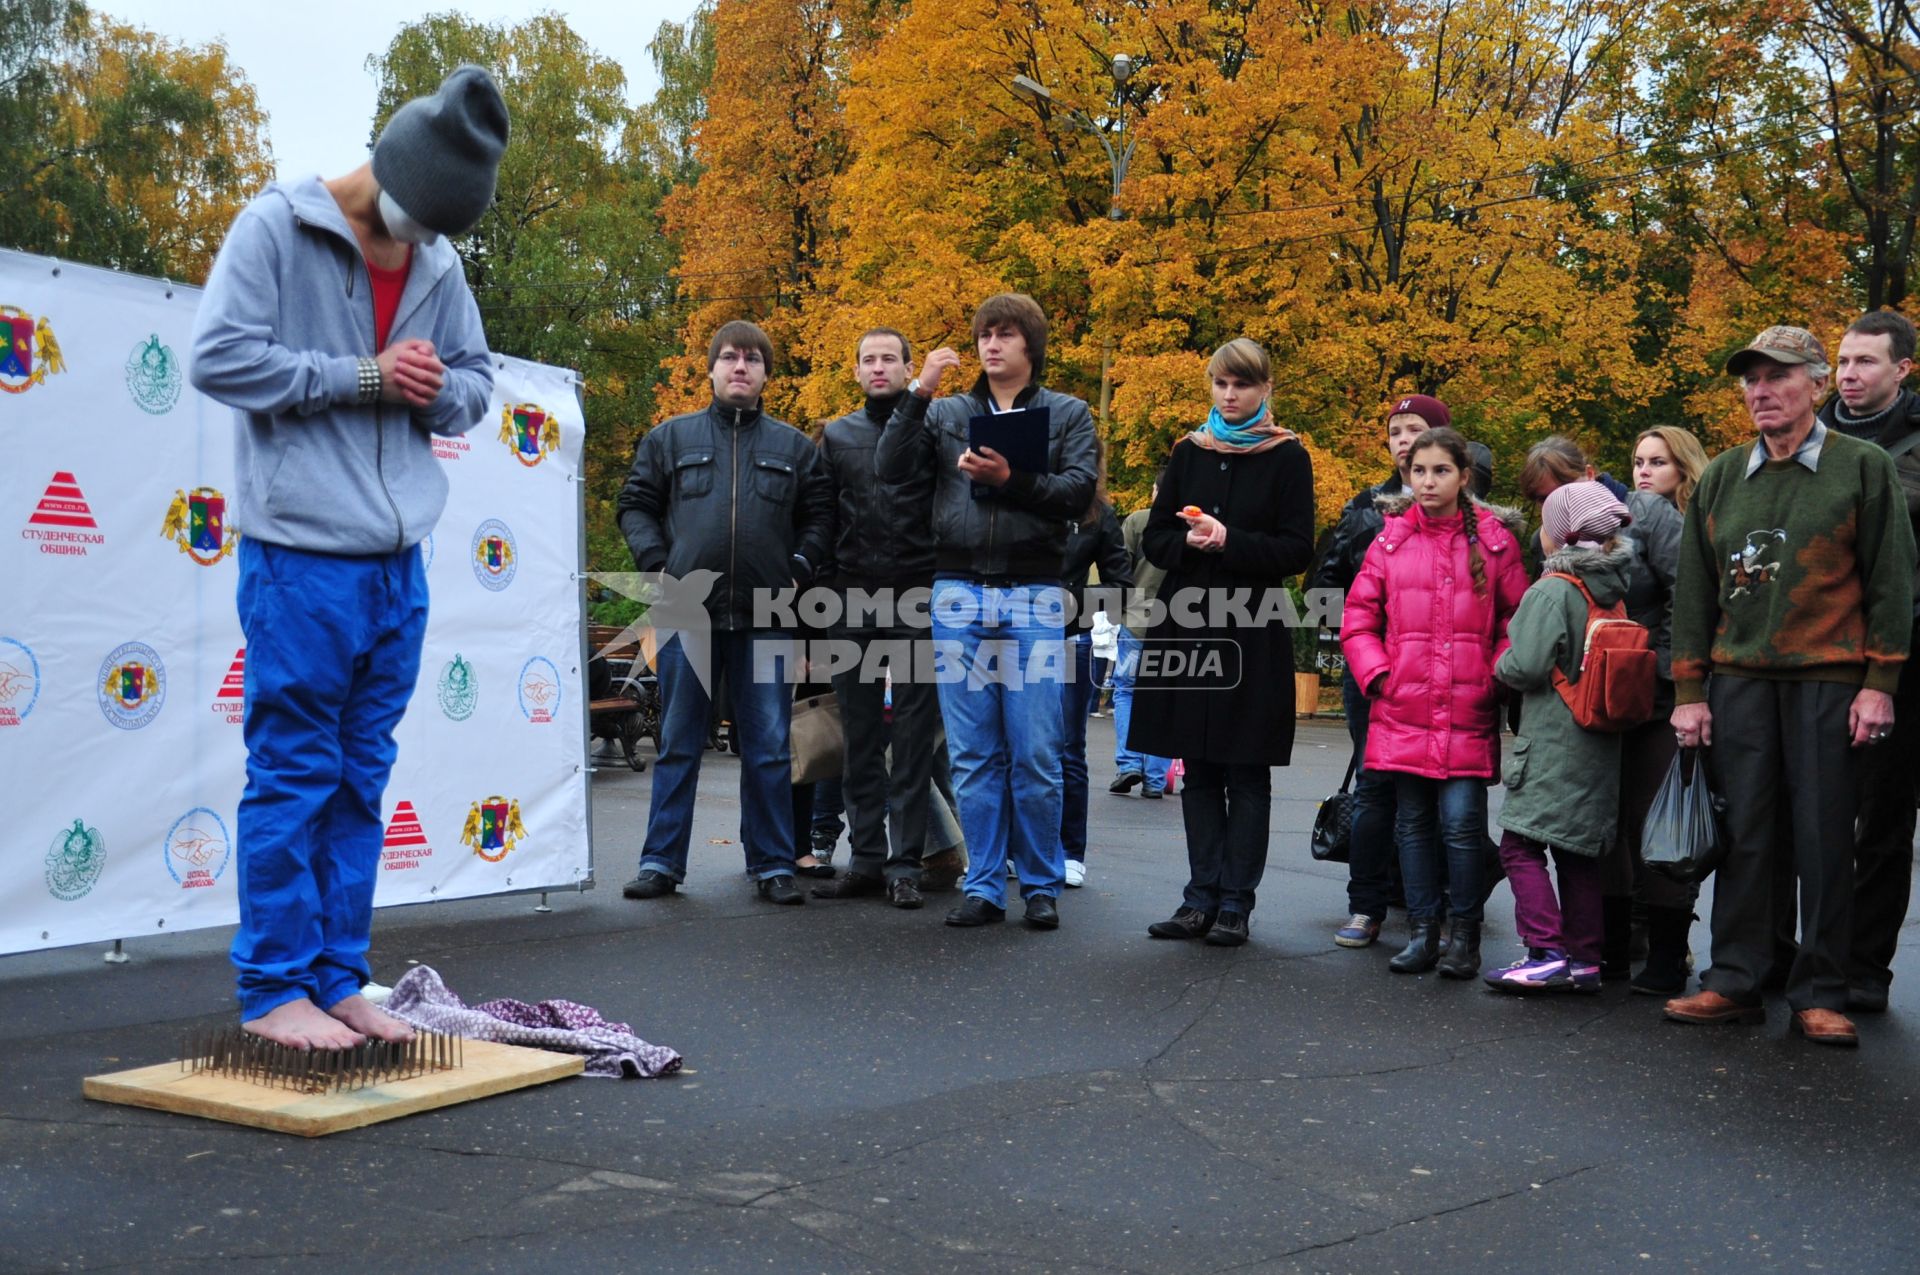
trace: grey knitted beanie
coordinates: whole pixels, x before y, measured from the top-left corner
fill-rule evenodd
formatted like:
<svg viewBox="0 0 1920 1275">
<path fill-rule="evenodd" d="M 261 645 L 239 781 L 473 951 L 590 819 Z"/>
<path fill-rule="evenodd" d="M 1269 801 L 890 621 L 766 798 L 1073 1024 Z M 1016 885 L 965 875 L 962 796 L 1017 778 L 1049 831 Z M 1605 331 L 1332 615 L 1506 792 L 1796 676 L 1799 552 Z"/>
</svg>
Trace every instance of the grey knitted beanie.
<svg viewBox="0 0 1920 1275">
<path fill-rule="evenodd" d="M 485 68 L 469 64 L 457 67 L 434 94 L 409 101 L 395 111 L 373 147 L 372 166 L 376 182 L 410 218 L 443 235 L 461 235 L 477 223 L 493 199 L 498 164 L 509 137 L 509 116 L 501 91 Z"/>
</svg>

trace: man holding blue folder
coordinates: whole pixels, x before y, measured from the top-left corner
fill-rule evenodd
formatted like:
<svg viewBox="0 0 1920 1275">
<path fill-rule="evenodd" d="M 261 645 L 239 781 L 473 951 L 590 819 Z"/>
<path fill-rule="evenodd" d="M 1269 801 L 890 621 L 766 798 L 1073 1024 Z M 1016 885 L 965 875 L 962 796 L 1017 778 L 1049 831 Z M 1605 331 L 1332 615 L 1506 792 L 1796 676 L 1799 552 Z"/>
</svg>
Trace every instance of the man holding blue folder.
<svg viewBox="0 0 1920 1275">
<path fill-rule="evenodd" d="M 1068 527 L 1090 504 L 1096 481 L 1097 439 L 1086 403 L 1041 387 L 1048 319 L 1032 297 L 1009 293 L 990 298 L 976 311 L 971 330 L 984 372 L 968 393 L 934 399 L 942 380 L 961 360 L 950 347 L 933 350 L 879 440 L 875 467 L 884 482 L 903 483 L 924 472 L 934 475 L 935 582 L 931 603 L 934 644 L 947 668 L 938 687 L 970 864 L 963 902 L 946 917 L 951 926 L 978 926 L 1005 920 L 1005 865 L 1010 856 L 1019 874 L 1029 926 L 1056 929 L 1065 866 L 1059 837 L 1061 790 L 1061 679 L 1073 675 L 1064 637 L 1067 602 L 1061 574 Z"/>
</svg>

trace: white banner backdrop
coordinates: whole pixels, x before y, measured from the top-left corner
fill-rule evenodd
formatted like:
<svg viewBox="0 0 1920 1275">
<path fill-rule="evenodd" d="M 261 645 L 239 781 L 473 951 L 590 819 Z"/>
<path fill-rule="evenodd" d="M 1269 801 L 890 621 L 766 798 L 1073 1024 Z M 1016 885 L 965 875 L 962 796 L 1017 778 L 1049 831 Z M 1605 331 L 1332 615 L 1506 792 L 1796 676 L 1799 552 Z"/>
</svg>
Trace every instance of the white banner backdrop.
<svg viewBox="0 0 1920 1275">
<path fill-rule="evenodd" d="M 0 251 L 0 755 L 7 817 L 0 835 L 0 953 L 234 923 L 236 810 L 245 783 L 242 726 L 244 648 L 235 607 L 237 532 L 225 525 L 232 489 L 232 412 L 192 390 L 186 366 L 198 289 Z M 383 806 L 387 826 L 377 905 L 579 885 L 591 877 L 579 583 L 583 422 L 571 372 L 499 357 L 490 415 L 462 439 L 434 441 L 452 489 L 445 513 L 423 547 L 432 602 L 419 685 L 398 734 L 399 756 Z"/>
</svg>

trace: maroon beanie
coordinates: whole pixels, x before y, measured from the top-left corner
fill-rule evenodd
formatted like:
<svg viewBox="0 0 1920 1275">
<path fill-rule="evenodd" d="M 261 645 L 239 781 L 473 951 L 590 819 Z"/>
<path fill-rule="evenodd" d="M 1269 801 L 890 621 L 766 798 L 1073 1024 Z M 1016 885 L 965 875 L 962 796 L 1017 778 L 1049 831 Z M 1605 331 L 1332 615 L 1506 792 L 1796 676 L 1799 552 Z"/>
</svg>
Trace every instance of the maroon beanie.
<svg viewBox="0 0 1920 1275">
<path fill-rule="evenodd" d="M 1429 429 L 1452 427 L 1450 409 L 1439 399 L 1423 394 L 1413 394 L 1398 399 L 1387 415 L 1413 414 L 1419 416 Z"/>
</svg>

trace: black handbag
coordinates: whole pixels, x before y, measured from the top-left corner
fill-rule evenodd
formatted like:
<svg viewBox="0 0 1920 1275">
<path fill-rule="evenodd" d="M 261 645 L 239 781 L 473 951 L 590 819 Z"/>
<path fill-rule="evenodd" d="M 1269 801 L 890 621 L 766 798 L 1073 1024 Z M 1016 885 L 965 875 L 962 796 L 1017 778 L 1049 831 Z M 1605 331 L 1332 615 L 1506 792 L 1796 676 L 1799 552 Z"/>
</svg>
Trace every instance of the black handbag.
<svg viewBox="0 0 1920 1275">
<path fill-rule="evenodd" d="M 1351 759 L 1340 788 L 1320 804 L 1311 833 L 1310 851 L 1314 861 L 1344 863 L 1349 862 L 1352 812 L 1351 784 L 1357 768 L 1359 758 L 1357 752 Z"/>
</svg>

